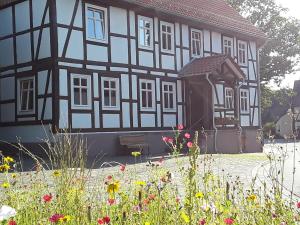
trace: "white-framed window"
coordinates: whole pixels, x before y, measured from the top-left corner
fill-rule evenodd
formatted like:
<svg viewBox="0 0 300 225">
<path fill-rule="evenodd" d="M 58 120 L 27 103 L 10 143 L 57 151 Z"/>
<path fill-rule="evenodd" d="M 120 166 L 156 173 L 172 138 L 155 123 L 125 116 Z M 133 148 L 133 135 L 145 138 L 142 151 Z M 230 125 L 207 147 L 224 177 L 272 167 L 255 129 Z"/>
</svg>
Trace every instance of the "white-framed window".
<svg viewBox="0 0 300 225">
<path fill-rule="evenodd" d="M 75 109 L 91 109 L 91 76 L 89 75 L 75 74 L 71 74 L 71 94 L 72 108 Z"/>
<path fill-rule="evenodd" d="M 241 112 L 244 113 L 248 113 L 249 111 L 249 92 L 250 91 L 241 89 L 240 92 L 240 104 Z"/>
<path fill-rule="evenodd" d="M 140 84 L 139 82 L 140 88 L 140 107 L 142 111 L 155 111 L 155 81 L 153 80 L 140 79 Z"/>
<path fill-rule="evenodd" d="M 202 32 L 200 30 L 192 29 L 191 30 L 191 45 L 192 57 L 201 57 L 202 55 Z"/>
<path fill-rule="evenodd" d="M 231 56 L 233 56 L 233 39 L 229 37 L 223 37 L 223 54 Z"/>
<path fill-rule="evenodd" d="M 153 19 L 148 17 L 140 16 L 138 16 L 138 28 L 139 42 L 139 46 L 140 48 L 149 49 L 153 49 Z"/>
<path fill-rule="evenodd" d="M 247 46 L 246 42 L 242 41 L 238 41 L 238 61 L 240 65 L 247 65 L 247 49 L 246 45 Z"/>
<path fill-rule="evenodd" d="M 174 53 L 174 24 L 162 21 L 160 23 L 161 41 L 161 51 L 163 52 L 170 53 Z"/>
<path fill-rule="evenodd" d="M 226 87 L 225 90 L 225 108 L 228 109 L 233 109 L 234 107 L 234 90 L 231 88 Z"/>
<path fill-rule="evenodd" d="M 21 114 L 34 114 L 35 112 L 35 79 L 33 76 L 31 77 L 22 78 L 18 79 L 17 88 L 18 86 L 18 113 Z"/>
<path fill-rule="evenodd" d="M 119 110 L 120 108 L 120 95 L 119 80 L 118 78 L 108 77 L 102 77 L 101 79 L 102 99 L 102 108 L 108 110 Z"/>
<path fill-rule="evenodd" d="M 175 83 L 169 82 L 162 82 L 163 104 L 163 110 L 166 111 L 172 111 L 172 112 L 176 111 L 176 87 Z"/>
<path fill-rule="evenodd" d="M 108 25 L 107 20 L 107 9 L 102 7 L 86 4 L 86 8 L 85 12 L 86 16 L 86 36 L 88 40 L 100 42 L 107 42 L 107 36 L 108 38 L 107 29 Z"/>
</svg>

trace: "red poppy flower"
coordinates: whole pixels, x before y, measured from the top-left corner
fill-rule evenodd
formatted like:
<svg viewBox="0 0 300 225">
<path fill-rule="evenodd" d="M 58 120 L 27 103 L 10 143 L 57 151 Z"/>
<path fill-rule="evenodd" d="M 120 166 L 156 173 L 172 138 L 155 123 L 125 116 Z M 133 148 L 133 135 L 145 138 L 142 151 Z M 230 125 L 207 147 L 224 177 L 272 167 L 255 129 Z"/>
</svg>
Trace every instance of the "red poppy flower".
<svg viewBox="0 0 300 225">
<path fill-rule="evenodd" d="M 107 175 L 107 180 L 111 180 L 112 178 L 112 176 L 110 174 L 108 177 Z"/>
<path fill-rule="evenodd" d="M 225 220 L 224 218 L 224 223 L 230 225 L 232 225 L 234 223 L 234 219 L 230 218 L 226 218 Z"/>
<path fill-rule="evenodd" d="M 154 200 L 155 199 L 155 195 L 154 194 L 150 194 L 148 197 L 149 200 Z"/>
<path fill-rule="evenodd" d="M 11 219 L 8 223 L 8 225 L 17 225 L 16 221 L 12 220 Z"/>
<path fill-rule="evenodd" d="M 107 201 L 109 205 L 111 205 L 115 204 L 116 200 L 115 202 L 115 199 L 108 199 L 108 201 Z"/>
<path fill-rule="evenodd" d="M 296 205 L 299 210 L 300 208 L 300 203 L 299 201 Z"/>
<path fill-rule="evenodd" d="M 50 202 L 52 199 L 52 195 L 51 194 L 49 195 L 47 194 L 43 196 L 44 203 L 45 202 Z"/>
<path fill-rule="evenodd" d="M 126 166 L 122 164 L 121 166 L 120 164 L 120 171 L 124 172 L 126 167 Z"/>
<path fill-rule="evenodd" d="M 97 223 L 98 221 L 98 224 L 104 224 L 104 223 L 103 219 L 98 219 Z"/>
<path fill-rule="evenodd" d="M 52 215 L 49 219 L 50 222 L 55 223 L 59 222 L 60 219 L 64 217 L 63 215 L 59 214 L 56 214 Z"/>
<path fill-rule="evenodd" d="M 200 225 L 205 225 L 206 224 L 206 220 L 204 219 L 200 219 L 199 224 Z"/>
<path fill-rule="evenodd" d="M 103 217 L 103 219 L 104 223 L 109 224 L 110 222 L 110 217 L 107 216 Z"/>
</svg>

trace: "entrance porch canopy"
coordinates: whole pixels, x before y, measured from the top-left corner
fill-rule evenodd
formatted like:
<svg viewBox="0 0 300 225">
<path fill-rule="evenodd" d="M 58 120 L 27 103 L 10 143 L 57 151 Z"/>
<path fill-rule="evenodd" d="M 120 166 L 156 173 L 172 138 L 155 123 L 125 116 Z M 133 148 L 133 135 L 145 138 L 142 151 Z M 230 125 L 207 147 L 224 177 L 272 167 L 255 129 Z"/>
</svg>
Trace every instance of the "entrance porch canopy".
<svg viewBox="0 0 300 225">
<path fill-rule="evenodd" d="M 201 58 L 196 58 L 192 60 L 186 65 L 182 69 L 179 73 L 179 77 L 186 78 L 197 76 L 204 76 L 207 74 L 211 74 L 215 79 L 219 80 L 231 81 L 229 80 L 243 81 L 246 77 L 246 76 L 239 66 L 230 56 L 226 55 L 217 55 Z"/>
</svg>

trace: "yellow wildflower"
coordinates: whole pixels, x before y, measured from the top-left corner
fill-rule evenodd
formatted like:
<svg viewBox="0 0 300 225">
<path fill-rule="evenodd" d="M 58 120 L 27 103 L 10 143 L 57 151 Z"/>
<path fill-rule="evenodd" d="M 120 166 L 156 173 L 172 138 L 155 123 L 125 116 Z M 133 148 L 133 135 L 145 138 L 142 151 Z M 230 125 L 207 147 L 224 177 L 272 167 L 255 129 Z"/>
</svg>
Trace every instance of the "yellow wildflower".
<svg viewBox="0 0 300 225">
<path fill-rule="evenodd" d="M 205 195 L 201 192 L 199 192 L 195 194 L 195 197 L 198 198 L 202 199 L 204 196 Z"/>
<path fill-rule="evenodd" d="M 142 186 L 146 186 L 146 182 L 144 181 L 136 181 L 135 184 L 138 185 Z"/>
<path fill-rule="evenodd" d="M 150 222 L 145 222 L 145 225 L 150 225 Z"/>
<path fill-rule="evenodd" d="M 14 161 L 14 159 L 8 156 L 6 157 L 4 157 L 3 161 L 4 159 L 4 163 L 13 163 Z"/>
<path fill-rule="evenodd" d="M 57 170 L 53 172 L 53 176 L 55 177 L 59 177 L 61 175 L 60 171 Z"/>
<path fill-rule="evenodd" d="M 4 171 L 8 171 L 11 167 L 7 164 L 2 164 L 4 165 L 0 165 L 0 172 Z"/>
<path fill-rule="evenodd" d="M 17 174 L 13 173 L 12 175 L 11 173 L 11 176 L 13 179 L 17 178 Z"/>
<path fill-rule="evenodd" d="M 255 194 L 252 194 L 248 196 L 247 199 L 249 201 L 255 201 L 257 197 Z"/>
<path fill-rule="evenodd" d="M 10 187 L 10 184 L 6 182 L 2 183 L 1 187 L 2 185 L 2 188 L 6 189 Z"/>
<path fill-rule="evenodd" d="M 185 223 L 189 223 L 190 221 L 190 219 L 188 215 L 187 216 L 185 212 L 182 212 L 181 215 L 182 220 L 183 219 Z"/>
<path fill-rule="evenodd" d="M 131 152 L 131 155 L 135 157 L 137 157 L 141 155 L 141 152 L 135 151 L 136 152 Z"/>
<path fill-rule="evenodd" d="M 71 220 L 71 216 L 67 216 L 69 215 L 65 216 L 59 219 L 59 222 L 69 222 Z"/>
<path fill-rule="evenodd" d="M 119 191 L 120 187 L 120 183 L 119 181 L 115 181 L 111 183 L 107 186 L 107 191 L 109 194 L 116 193 Z"/>
</svg>

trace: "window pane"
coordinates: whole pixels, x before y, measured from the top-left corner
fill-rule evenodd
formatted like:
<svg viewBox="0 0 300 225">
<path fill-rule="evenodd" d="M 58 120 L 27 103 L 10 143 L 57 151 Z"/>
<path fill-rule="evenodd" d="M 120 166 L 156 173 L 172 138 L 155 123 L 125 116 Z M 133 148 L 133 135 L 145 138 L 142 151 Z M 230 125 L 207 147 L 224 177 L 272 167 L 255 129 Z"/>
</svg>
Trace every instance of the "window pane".
<svg viewBox="0 0 300 225">
<path fill-rule="evenodd" d="M 28 81 L 22 81 L 21 84 L 22 89 L 25 90 L 23 89 L 28 89 L 29 85 Z"/>
<path fill-rule="evenodd" d="M 34 95 L 33 91 L 30 91 L 29 93 L 28 106 L 28 110 L 33 110 L 34 98 L 33 93 Z"/>
<path fill-rule="evenodd" d="M 171 33 L 171 27 L 169 26 L 167 26 L 167 32 L 170 33 Z"/>
<path fill-rule="evenodd" d="M 104 90 L 104 106 L 110 106 L 109 94 L 109 90 Z"/>
<path fill-rule="evenodd" d="M 74 104 L 76 105 L 80 105 L 80 89 L 78 88 L 74 88 Z"/>
<path fill-rule="evenodd" d="M 150 39 L 151 37 L 150 30 L 146 30 L 145 33 L 146 31 L 145 38 L 145 44 L 146 46 L 150 46 Z"/>
<path fill-rule="evenodd" d="M 82 96 L 81 94 L 82 101 L 81 105 L 88 105 L 88 102 L 87 89 L 80 89 L 83 91 L 81 92 Z"/>
<path fill-rule="evenodd" d="M 165 108 L 169 108 L 168 95 L 167 93 L 164 93 L 164 106 Z"/>
<path fill-rule="evenodd" d="M 151 83 L 147 83 L 147 88 L 148 90 L 152 90 L 152 84 Z"/>
<path fill-rule="evenodd" d="M 95 21 L 95 29 L 96 39 L 104 39 L 104 30 L 103 23 L 100 21 Z"/>
<path fill-rule="evenodd" d="M 147 105 L 146 92 L 144 91 L 142 91 L 142 107 L 147 107 Z"/>
<path fill-rule="evenodd" d="M 29 86 L 32 90 L 33 88 L 33 80 L 30 80 L 29 82 Z"/>
<path fill-rule="evenodd" d="M 167 49 L 170 50 L 172 49 L 172 46 L 171 41 L 172 43 L 171 39 L 171 35 L 166 36 L 168 37 L 168 44 Z"/>
<path fill-rule="evenodd" d="M 170 109 L 173 109 L 174 107 L 173 97 L 173 93 L 170 93 L 169 97 L 170 99 L 169 98 L 170 104 Z"/>
<path fill-rule="evenodd" d="M 87 86 L 87 79 L 81 79 L 81 86 Z"/>
<path fill-rule="evenodd" d="M 101 13 L 102 15 L 103 11 L 94 11 L 94 18 L 98 20 L 100 20 L 102 18 Z"/>
<path fill-rule="evenodd" d="M 152 92 L 148 92 L 148 107 L 151 108 L 152 106 Z"/>
<path fill-rule="evenodd" d="M 90 9 L 89 8 L 87 14 L 88 18 L 93 18 L 93 11 Z"/>
<path fill-rule="evenodd" d="M 111 91 L 111 106 L 116 106 L 117 105 L 116 102 L 116 91 Z"/>
<path fill-rule="evenodd" d="M 139 35 L 140 39 L 140 43 L 141 45 L 145 45 L 145 38 L 144 29 L 142 28 L 140 28 L 140 37 Z"/>
<path fill-rule="evenodd" d="M 146 89 L 146 83 L 143 82 L 141 86 L 142 86 L 142 89 Z"/>
<path fill-rule="evenodd" d="M 21 110 L 27 110 L 27 92 L 22 91 L 21 94 Z"/>
<path fill-rule="evenodd" d="M 115 81 L 111 81 L 111 88 L 114 88 L 115 90 L 116 86 L 116 82 Z"/>
<path fill-rule="evenodd" d="M 164 85 L 164 91 L 168 91 L 168 85 Z"/>
<path fill-rule="evenodd" d="M 94 21 L 92 19 L 88 19 L 88 37 L 91 38 L 96 38 L 95 32 Z"/>
<path fill-rule="evenodd" d="M 104 88 L 109 88 L 109 81 L 104 81 Z"/>
<path fill-rule="evenodd" d="M 164 32 L 162 35 L 162 49 L 167 49 L 167 42 L 166 35 Z"/>
<path fill-rule="evenodd" d="M 162 31 L 166 32 L 164 31 L 166 31 L 166 26 L 164 25 L 162 25 Z"/>
<path fill-rule="evenodd" d="M 73 82 L 75 86 L 79 86 L 80 84 L 80 79 L 79 78 L 75 78 L 74 77 Z"/>
</svg>

